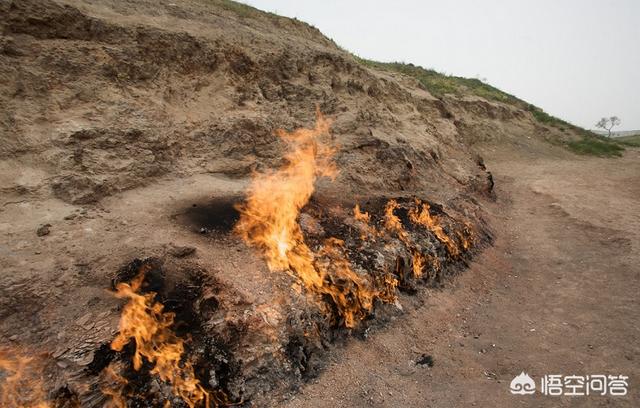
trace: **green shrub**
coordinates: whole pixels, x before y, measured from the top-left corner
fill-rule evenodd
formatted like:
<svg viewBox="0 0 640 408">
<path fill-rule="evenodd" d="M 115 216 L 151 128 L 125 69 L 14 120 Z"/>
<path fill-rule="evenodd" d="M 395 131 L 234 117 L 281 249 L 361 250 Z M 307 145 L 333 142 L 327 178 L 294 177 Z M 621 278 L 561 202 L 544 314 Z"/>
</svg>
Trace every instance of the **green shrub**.
<svg viewBox="0 0 640 408">
<path fill-rule="evenodd" d="M 569 149 L 578 154 L 599 156 L 603 157 L 620 156 L 625 149 L 618 142 L 603 137 L 586 135 L 588 136 L 583 136 L 581 140 L 569 142 L 567 145 Z"/>
<path fill-rule="evenodd" d="M 442 98 L 446 94 L 462 95 L 471 94 L 490 100 L 514 104 L 524 105 L 524 102 L 515 97 L 477 79 L 445 75 L 432 69 L 427 69 L 410 63 L 394 62 L 386 63 L 374 61 L 354 56 L 357 61 L 364 65 L 378 69 L 399 72 L 416 78 L 422 86 L 434 96 L 438 98 Z"/>
<path fill-rule="evenodd" d="M 627 146 L 634 147 L 640 147 L 640 134 L 628 136 L 619 137 L 615 138 L 615 141 L 620 144 Z"/>
</svg>

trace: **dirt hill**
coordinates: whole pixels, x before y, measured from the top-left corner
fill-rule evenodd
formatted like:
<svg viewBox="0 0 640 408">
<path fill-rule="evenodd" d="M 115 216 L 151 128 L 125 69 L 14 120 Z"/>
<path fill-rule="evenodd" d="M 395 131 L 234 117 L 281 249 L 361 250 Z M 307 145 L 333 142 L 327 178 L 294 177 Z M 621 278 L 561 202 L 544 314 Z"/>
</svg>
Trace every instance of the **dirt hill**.
<svg viewBox="0 0 640 408">
<path fill-rule="evenodd" d="M 556 137 L 560 130 L 539 124 L 529 111 L 510 104 L 495 102 L 471 95 L 434 97 L 411 77 L 364 66 L 308 25 L 227 2 L 148 3 L 144 2 L 61 3 L 24 1 L 2 3 L 2 124 L 3 192 L 24 197 L 54 196 L 70 204 L 94 203 L 114 193 L 145 185 L 161 177 L 201 174 L 224 174 L 236 177 L 246 176 L 252 169 L 277 163 L 282 147 L 272 131 L 277 128 L 291 129 L 312 123 L 316 106 L 335 121 L 331 130 L 341 145 L 338 161 L 342 172 L 338 182 L 362 189 L 423 190 L 448 200 L 464 187 L 486 188 L 485 178 L 467 144 L 481 140 L 507 139 L 516 143 L 527 136 Z M 408 165 L 417 174 L 408 178 Z"/>
<path fill-rule="evenodd" d="M 581 139 L 581 129 L 556 123 L 521 101 L 498 97 L 473 84 L 461 85 L 449 92 L 431 92 L 420 77 L 354 58 L 309 25 L 226 1 L 153 2 L 147 1 L 49 1 L 19 0 L 0 3 L 0 121 L 1 257 L 2 269 L 0 327 L 7 356 L 42 354 L 41 372 L 50 373 L 41 398 L 54 406 L 101 406 L 109 397 L 107 368 L 119 372 L 129 385 L 118 388 L 118 394 L 150 406 L 175 393 L 155 380 L 148 365 L 139 370 L 128 359 L 134 353 L 133 340 L 125 349 L 114 346 L 114 337 L 138 328 L 141 322 L 122 323 L 128 309 L 112 292 L 125 299 L 162 303 L 172 318 L 157 334 L 168 344 L 187 344 L 177 378 L 196 380 L 214 403 L 276 404 L 282 394 L 318 374 L 331 350 L 353 336 L 361 337 L 423 302 L 411 296 L 423 286 L 440 286 L 492 240 L 491 226 L 486 224 L 484 204 L 494 198 L 493 180 L 477 151 L 505 145 L 524 146 L 524 151 L 569 155 L 552 145 Z M 250 204 L 240 208 L 256 174 L 269 174 L 279 168 L 295 180 L 297 168 L 286 173 L 292 146 L 275 131 L 313 128 L 318 110 L 331 120 L 329 142 L 337 171 L 334 179 L 319 177 L 314 191 L 300 203 L 292 231 L 304 234 L 305 248 L 290 250 L 298 254 L 313 253 L 313 271 L 326 274 L 322 283 L 308 283 L 296 267 L 289 274 L 270 271 L 263 258 L 264 243 L 248 240 L 251 248 L 231 231 L 239 217 L 254 215 Z M 353 271 L 334 270 L 345 258 Z M 370 214 L 362 218 L 352 208 L 357 204 Z M 168 322 L 160 310 L 153 323 Z M 135 275 L 146 272 L 145 280 L 135 285 Z M 287 198 L 276 187 L 272 199 Z M 142 334 L 136 339 L 139 352 L 145 340 Z M 185 369 L 184 360 L 193 365 L 191 374 Z M 311 153 L 319 154 L 314 140 Z"/>
</svg>

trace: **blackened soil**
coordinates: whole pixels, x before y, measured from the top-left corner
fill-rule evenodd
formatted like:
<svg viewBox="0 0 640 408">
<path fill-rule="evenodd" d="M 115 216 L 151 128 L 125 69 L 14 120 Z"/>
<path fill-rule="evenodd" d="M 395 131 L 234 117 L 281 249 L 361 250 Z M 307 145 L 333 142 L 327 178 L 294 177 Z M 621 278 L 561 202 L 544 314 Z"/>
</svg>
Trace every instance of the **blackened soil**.
<svg viewBox="0 0 640 408">
<path fill-rule="evenodd" d="M 243 201 L 243 197 L 239 196 L 230 196 L 228 197 L 219 197 L 200 203 L 193 203 L 188 207 L 184 209 L 174 216 L 177 222 L 187 226 L 196 232 L 203 233 L 213 232 L 222 233 L 226 233 L 230 232 L 235 224 L 239 220 L 240 214 L 235 207 Z"/>
</svg>

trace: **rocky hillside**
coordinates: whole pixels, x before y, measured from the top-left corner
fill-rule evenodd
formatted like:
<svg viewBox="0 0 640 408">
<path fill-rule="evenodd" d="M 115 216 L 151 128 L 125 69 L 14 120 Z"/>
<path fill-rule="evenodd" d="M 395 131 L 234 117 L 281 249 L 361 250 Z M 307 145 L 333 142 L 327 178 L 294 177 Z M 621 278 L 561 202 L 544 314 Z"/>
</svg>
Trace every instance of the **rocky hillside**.
<svg viewBox="0 0 640 408">
<path fill-rule="evenodd" d="M 316 106 L 334 120 L 333 133 L 340 143 L 341 180 L 361 189 L 423 190 L 448 196 L 466 186 L 486 190 L 486 178 L 467 146 L 481 140 L 516 139 L 537 134 L 552 138 L 561 131 L 539 124 L 526 109 L 470 95 L 434 97 L 412 77 L 364 66 L 308 25 L 226 2 L 195 1 L 178 6 L 168 2 L 61 2 L 19 1 L 2 3 L 1 85 L 2 190 L 7 194 L 33 197 L 50 193 L 69 203 L 92 203 L 116 192 L 144 185 L 162 176 L 218 172 L 237 177 L 278 160 L 281 146 L 272 131 L 276 128 L 294 128 L 312 122 Z"/>
<path fill-rule="evenodd" d="M 148 294 L 146 302 L 161 301 L 176 320 L 162 336 L 174 343 L 187 339 L 188 358 L 197 378 L 216 403 L 244 403 L 264 407 L 318 372 L 332 346 L 354 333 L 366 338 L 373 321 L 383 323 L 410 309 L 420 285 L 440 286 L 492 238 L 483 217 L 483 203 L 493 197 L 493 179 L 474 149 L 504 143 L 520 144 L 580 138 L 578 130 L 546 123 L 535 109 L 462 87 L 452 92 L 430 92 L 421 77 L 357 59 L 306 24 L 224 0 L 161 1 L 9 0 L 0 2 L 0 232 L 0 260 L 4 274 L 0 287 L 0 335 L 10 340 L 8 356 L 36 349 L 48 357 L 48 400 L 80 401 L 82 406 L 103 406 L 106 366 L 122 365 L 132 388 L 126 395 L 144 406 L 159 406 L 143 391 L 164 399 L 171 390 L 159 387 L 148 371 L 138 375 L 125 361 L 132 348 L 113 348 L 114 334 L 128 332 L 119 321 L 123 303 L 107 290 L 119 289 L 119 298 L 138 299 L 126 282 Z M 299 217 L 290 217 L 317 262 L 311 268 L 326 262 L 325 279 L 313 283 L 323 296 L 307 297 L 298 275 L 271 272 L 260 255 L 230 232 L 252 174 L 282 166 L 288 146 L 275 130 L 313 127 L 317 109 L 329 118 L 337 172 L 336 180 L 322 179 Z M 131 283 L 138 271 L 148 274 L 139 287 Z M 339 307 L 352 305 L 361 302 L 350 316 Z M 370 216 L 351 210 L 359 203 Z"/>
</svg>

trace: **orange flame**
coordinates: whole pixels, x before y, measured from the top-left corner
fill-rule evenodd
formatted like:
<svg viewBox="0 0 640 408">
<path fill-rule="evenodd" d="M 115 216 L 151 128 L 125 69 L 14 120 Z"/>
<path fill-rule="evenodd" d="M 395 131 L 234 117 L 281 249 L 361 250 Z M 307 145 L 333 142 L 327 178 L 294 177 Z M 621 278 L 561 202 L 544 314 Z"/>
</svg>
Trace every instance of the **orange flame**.
<svg viewBox="0 0 640 408">
<path fill-rule="evenodd" d="M 385 206 L 385 228 L 389 231 L 395 232 L 400 240 L 407 245 L 410 245 L 409 237 L 407 232 L 404 228 L 401 221 L 398 217 L 394 212 L 399 207 L 398 203 L 394 199 L 390 199 Z"/>
<path fill-rule="evenodd" d="M 121 351 L 126 344 L 133 340 L 136 347 L 133 359 L 134 370 L 140 370 L 144 358 L 154 365 L 150 372 L 159 376 L 161 380 L 171 384 L 174 395 L 178 396 L 191 408 L 201 404 L 209 406 L 209 394 L 202 386 L 195 376 L 193 366 L 187 361 L 181 363 L 184 347 L 182 339 L 176 336 L 171 329 L 174 318 L 173 313 L 163 313 L 163 305 L 154 301 L 155 294 L 151 292 L 143 295 L 137 293 L 144 278 L 144 274 L 140 274 L 131 284 L 119 283 L 116 288 L 115 297 L 129 299 L 123 310 L 119 326 L 119 335 L 111 342 L 111 348 L 116 351 Z M 118 406 L 119 400 L 113 399 L 114 404 Z"/>
<path fill-rule="evenodd" d="M 422 203 L 418 200 L 416 200 L 416 205 L 421 208 L 411 208 L 409 211 L 409 217 L 412 222 L 416 224 L 421 225 L 429 229 L 446 247 L 450 255 L 455 256 L 459 255 L 459 249 L 457 245 L 446 233 L 438 221 L 429 212 L 430 207 L 428 203 Z"/>
<path fill-rule="evenodd" d="M 474 241 L 474 237 L 473 228 L 470 223 L 464 221 L 464 227 L 462 231 L 455 231 L 462 243 L 463 249 L 466 251 L 473 245 Z"/>
<path fill-rule="evenodd" d="M 254 174 L 245 204 L 239 207 L 241 217 L 235 228 L 244 240 L 264 252 L 270 270 L 295 270 L 306 286 L 322 286 L 322 279 L 312 265 L 314 256 L 304 241 L 303 234 L 298 219 L 301 208 L 308 202 L 314 190 L 314 182 L 317 176 L 335 176 L 336 170 L 331 160 L 335 150 L 317 141 L 318 136 L 328 133 L 330 123 L 320 114 L 314 129 L 300 129 L 290 134 L 280 129 L 277 134 L 291 145 L 291 151 L 284 157 L 287 163 L 278 170 Z"/>
<path fill-rule="evenodd" d="M 357 220 L 362 222 L 366 224 L 369 224 L 370 220 L 370 216 L 368 212 L 362 212 L 360 208 L 359 204 L 356 204 L 354 208 L 354 218 Z"/>
<path fill-rule="evenodd" d="M 425 266 L 426 257 L 417 251 L 414 251 L 412 261 L 412 269 L 414 277 L 417 278 L 421 277 Z"/>
<path fill-rule="evenodd" d="M 42 365 L 33 357 L 26 357 L 18 353 L 14 350 L 0 349 L 0 378 L 2 381 L 0 384 L 0 407 L 25 408 L 48 408 L 51 406 L 47 400 L 45 393 L 42 387 L 43 380 Z"/>
<path fill-rule="evenodd" d="M 345 255 L 342 242 L 332 238 L 325 241 L 324 248 L 317 252 L 312 251 L 306 243 L 298 219 L 301 210 L 308 202 L 314 190 L 315 180 L 319 177 L 333 177 L 338 173 L 332 160 L 336 148 L 320 142 L 320 138 L 329 134 L 330 123 L 319 111 L 314 129 L 299 129 L 291 133 L 278 130 L 278 135 L 289 144 L 290 151 L 285 155 L 286 163 L 277 170 L 254 174 L 246 202 L 238 207 L 241 217 L 234 230 L 250 245 L 257 247 L 263 254 L 270 270 L 291 272 L 300 280 L 309 292 L 331 298 L 346 327 L 352 327 L 371 310 L 375 299 L 388 300 L 388 281 L 381 290 L 366 276 L 362 276 L 353 270 Z"/>
<path fill-rule="evenodd" d="M 359 204 L 356 204 L 353 210 L 355 220 L 358 221 L 357 225 L 360 231 L 360 239 L 365 242 L 368 238 L 375 242 L 378 232 L 375 227 L 370 225 L 371 218 L 368 212 L 362 212 L 360 208 Z"/>
<path fill-rule="evenodd" d="M 109 383 L 109 385 L 101 388 L 102 393 L 110 398 L 109 403 L 105 406 L 108 408 L 126 408 L 126 401 L 123 394 L 123 391 L 128 382 L 125 378 L 116 372 L 110 364 L 104 371 L 104 380 Z"/>
</svg>

